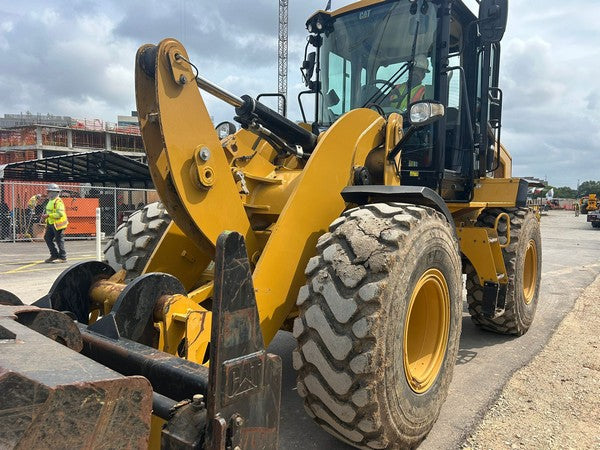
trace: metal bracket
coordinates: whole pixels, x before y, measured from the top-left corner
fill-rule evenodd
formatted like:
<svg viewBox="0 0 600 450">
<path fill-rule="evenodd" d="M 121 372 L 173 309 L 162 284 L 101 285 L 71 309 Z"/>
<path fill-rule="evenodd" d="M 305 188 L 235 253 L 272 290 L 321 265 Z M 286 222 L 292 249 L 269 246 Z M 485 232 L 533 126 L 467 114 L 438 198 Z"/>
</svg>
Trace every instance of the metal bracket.
<svg viewBox="0 0 600 450">
<path fill-rule="evenodd" d="M 156 332 L 154 326 L 153 313 L 157 302 L 162 296 L 187 293 L 177 278 L 163 273 L 150 273 L 139 277 L 128 284 L 119 296 L 110 313 L 104 316 L 88 327 L 89 330 L 114 339 L 122 337 L 153 347 Z"/>
<path fill-rule="evenodd" d="M 61 273 L 52 286 L 48 294 L 33 303 L 34 306 L 62 311 L 71 311 L 79 323 L 88 324 L 90 309 L 89 290 L 93 283 L 101 279 L 106 279 L 111 277 L 115 272 L 110 266 L 104 263 L 96 261 L 89 261 L 76 264 Z"/>
<path fill-rule="evenodd" d="M 497 233 L 494 229 L 481 227 L 457 227 L 457 234 L 461 252 L 466 256 L 477 272 L 480 284 L 485 287 L 484 283 L 501 284 L 508 284 L 507 274 L 502 252 Z"/>
<path fill-rule="evenodd" d="M 267 354 L 262 335 L 246 247 L 242 236 L 235 232 L 225 232 L 218 237 L 216 249 L 209 385 L 207 404 L 209 424 L 206 449 L 214 449 L 226 447 L 276 449 L 278 440 L 281 381 L 281 361 L 279 356 Z"/>
</svg>

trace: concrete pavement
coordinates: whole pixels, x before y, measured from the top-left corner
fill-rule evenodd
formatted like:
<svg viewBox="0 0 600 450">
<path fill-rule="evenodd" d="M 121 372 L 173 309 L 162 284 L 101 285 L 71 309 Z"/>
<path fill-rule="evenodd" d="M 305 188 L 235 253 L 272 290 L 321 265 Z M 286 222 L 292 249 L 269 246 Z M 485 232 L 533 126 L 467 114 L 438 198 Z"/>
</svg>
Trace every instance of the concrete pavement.
<svg viewBox="0 0 600 450">
<path fill-rule="evenodd" d="M 49 251 L 44 241 L 30 242 L 0 243 L 0 288 L 13 292 L 26 303 L 31 303 L 47 293 L 58 275 L 70 265 L 87 260 L 95 259 L 95 240 L 67 240 L 65 246 L 67 253 L 68 263 L 47 264 L 43 261 L 49 257 Z"/>
</svg>

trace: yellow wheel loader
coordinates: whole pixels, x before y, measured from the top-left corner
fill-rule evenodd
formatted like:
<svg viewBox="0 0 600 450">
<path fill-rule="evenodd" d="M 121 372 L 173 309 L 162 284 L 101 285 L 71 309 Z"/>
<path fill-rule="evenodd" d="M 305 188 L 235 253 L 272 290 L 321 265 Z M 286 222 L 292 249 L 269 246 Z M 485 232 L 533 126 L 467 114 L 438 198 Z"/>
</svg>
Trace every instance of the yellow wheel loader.
<svg viewBox="0 0 600 450">
<path fill-rule="evenodd" d="M 462 319 L 463 279 L 465 273 L 469 312 L 476 325 L 495 332 L 522 336 L 531 325 L 538 301 L 542 255 L 539 222 L 526 206 L 527 181 L 511 177 L 512 158 L 500 143 L 502 92 L 498 86 L 500 42 L 506 26 L 507 0 L 481 0 L 478 18 L 459 0 L 364 0 L 333 11 L 318 11 L 306 22 L 309 34 L 302 71 L 307 88 L 299 97 L 304 122 L 293 123 L 250 96 L 237 97 L 202 77 L 201 61 L 193 61 L 182 44 L 172 38 L 138 49 L 135 67 L 137 110 L 151 174 L 162 203 L 150 205 L 119 229 L 106 254 L 108 263 L 84 262 L 64 271 L 46 296 L 28 307 L 6 292 L 1 297 L 0 322 L 6 342 L 25 342 L 37 364 L 26 363 L 16 345 L 2 344 L 1 390 L 10 394 L 0 404 L 0 443 L 21 448 L 65 436 L 71 446 L 141 447 L 234 449 L 277 448 L 281 374 L 281 360 L 264 349 L 279 330 L 292 331 L 298 343 L 292 357 L 306 411 L 326 431 L 357 448 L 405 448 L 417 446 L 432 428 L 447 395 L 457 355 Z M 214 130 L 200 90 L 215 96 L 232 106 L 241 129 L 227 123 Z M 315 110 L 309 114 L 301 101 L 312 98 Z M 18 420 L 6 410 L 23 412 Z M 28 396 L 33 386 L 40 395 Z"/>
<path fill-rule="evenodd" d="M 597 210 L 598 209 L 597 202 L 597 196 L 594 192 L 593 194 L 589 194 L 588 199 L 587 207 L 586 209 L 588 212 Z"/>
<path fill-rule="evenodd" d="M 593 228 L 600 228 L 600 211 L 597 204 L 597 195 L 594 193 L 589 194 L 586 210 L 587 218 L 587 222 L 590 222 Z"/>
</svg>

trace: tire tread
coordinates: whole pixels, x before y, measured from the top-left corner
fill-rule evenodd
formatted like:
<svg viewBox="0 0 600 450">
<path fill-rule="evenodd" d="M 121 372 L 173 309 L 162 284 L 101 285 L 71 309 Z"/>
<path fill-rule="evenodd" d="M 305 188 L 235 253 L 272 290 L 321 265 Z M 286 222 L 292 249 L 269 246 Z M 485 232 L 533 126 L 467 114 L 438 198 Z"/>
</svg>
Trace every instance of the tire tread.
<svg viewBox="0 0 600 450">
<path fill-rule="evenodd" d="M 130 281 L 141 274 L 148 260 L 172 219 L 161 202 L 155 202 L 147 205 L 142 209 L 136 211 L 130 215 L 127 221 L 119 226 L 113 238 L 104 249 L 104 260 L 117 271 L 123 269 L 127 270 L 126 281 Z"/>
<path fill-rule="evenodd" d="M 389 442 L 379 411 L 382 406 L 378 397 L 372 393 L 367 381 L 381 376 L 381 369 L 374 364 L 373 354 L 376 344 L 374 328 L 381 322 L 382 306 L 381 297 L 387 282 L 389 255 L 397 251 L 419 220 L 437 221 L 452 234 L 452 228 L 441 214 L 430 208 L 398 203 L 368 205 L 349 210 L 333 222 L 329 231 L 318 240 L 318 254 L 309 261 L 306 272 L 308 282 L 300 291 L 297 304 L 300 312 L 294 323 L 294 335 L 297 340 L 297 348 L 293 354 L 294 367 L 298 372 L 298 391 L 303 393 L 305 408 L 320 426 L 342 440 L 360 448 L 388 448 Z M 339 339 L 345 336 L 352 345 L 348 352 L 345 340 L 343 352 L 338 349 Z M 416 426 L 411 447 L 424 438 Z M 319 325 L 311 318 L 317 310 L 319 315 Z M 454 240 L 455 249 L 458 256 L 458 243 Z M 326 321 L 328 332 L 324 331 Z"/>
</svg>

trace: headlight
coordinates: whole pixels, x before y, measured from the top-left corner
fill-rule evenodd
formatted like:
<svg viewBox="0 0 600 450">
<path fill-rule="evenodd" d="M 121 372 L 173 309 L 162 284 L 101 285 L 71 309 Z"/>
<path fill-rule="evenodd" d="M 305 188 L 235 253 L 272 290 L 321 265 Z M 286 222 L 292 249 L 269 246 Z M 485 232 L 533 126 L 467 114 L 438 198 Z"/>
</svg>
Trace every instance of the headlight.
<svg viewBox="0 0 600 450">
<path fill-rule="evenodd" d="M 320 34 L 324 32 L 328 29 L 331 29 L 333 20 L 329 12 L 324 11 L 320 11 L 310 17 L 306 23 L 306 26 L 309 33 Z"/>
<path fill-rule="evenodd" d="M 237 131 L 236 127 L 233 123 L 225 121 L 217 125 L 215 128 L 217 132 L 219 139 L 223 139 L 228 136 L 235 133 Z"/>
<path fill-rule="evenodd" d="M 445 110 L 443 105 L 439 103 L 431 101 L 422 101 L 413 104 L 410 109 L 410 120 L 412 125 L 425 125 L 431 123 L 439 118 L 444 116 Z"/>
</svg>

